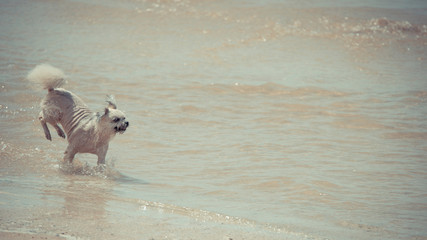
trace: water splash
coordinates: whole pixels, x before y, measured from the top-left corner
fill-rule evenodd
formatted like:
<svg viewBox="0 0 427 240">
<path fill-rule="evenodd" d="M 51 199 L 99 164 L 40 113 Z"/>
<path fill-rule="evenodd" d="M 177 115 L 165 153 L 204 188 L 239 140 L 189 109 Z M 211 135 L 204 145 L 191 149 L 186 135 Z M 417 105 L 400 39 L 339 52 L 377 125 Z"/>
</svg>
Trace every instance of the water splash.
<svg viewBox="0 0 427 240">
<path fill-rule="evenodd" d="M 87 162 L 82 162 L 76 158 L 71 164 L 67 162 L 60 161 L 58 165 L 59 170 L 63 173 L 67 175 L 73 175 L 92 176 L 101 178 L 106 179 L 118 179 L 121 175 L 115 168 L 115 159 L 113 158 L 106 162 L 106 164 L 96 165 L 98 166 L 92 166 Z"/>
</svg>

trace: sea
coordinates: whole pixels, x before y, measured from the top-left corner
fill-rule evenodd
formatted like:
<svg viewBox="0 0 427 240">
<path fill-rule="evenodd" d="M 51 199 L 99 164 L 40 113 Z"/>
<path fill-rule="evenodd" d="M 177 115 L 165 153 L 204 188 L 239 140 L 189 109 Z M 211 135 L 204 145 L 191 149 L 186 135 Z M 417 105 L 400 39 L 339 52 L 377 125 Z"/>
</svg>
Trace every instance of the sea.
<svg viewBox="0 0 427 240">
<path fill-rule="evenodd" d="M 0 0 L 0 233 L 73 239 L 408 239 L 427 239 L 427 2 L 422 0 L 104 0 Z M 48 92 L 31 84 L 26 78 L 29 71 L 43 62 L 64 70 L 69 82 L 63 87 L 81 97 L 94 112 L 103 112 L 107 93 L 114 95 L 119 109 L 125 113 L 130 124 L 125 134 L 118 134 L 110 143 L 106 166 L 98 167 L 96 155 L 78 154 L 72 166 L 62 164 L 62 160 L 67 141 L 58 136 L 51 125 L 52 141 L 46 140 L 38 118 L 41 98 Z"/>
</svg>

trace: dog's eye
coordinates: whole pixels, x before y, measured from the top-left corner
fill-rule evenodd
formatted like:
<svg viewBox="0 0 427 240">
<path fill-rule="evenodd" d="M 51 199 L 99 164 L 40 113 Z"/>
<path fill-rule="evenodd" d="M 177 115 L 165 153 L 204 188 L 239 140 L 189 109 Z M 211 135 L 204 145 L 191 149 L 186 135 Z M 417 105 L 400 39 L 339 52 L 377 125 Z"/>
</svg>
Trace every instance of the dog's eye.
<svg viewBox="0 0 427 240">
<path fill-rule="evenodd" d="M 113 122 L 119 122 L 121 120 L 118 118 L 113 118 Z"/>
</svg>

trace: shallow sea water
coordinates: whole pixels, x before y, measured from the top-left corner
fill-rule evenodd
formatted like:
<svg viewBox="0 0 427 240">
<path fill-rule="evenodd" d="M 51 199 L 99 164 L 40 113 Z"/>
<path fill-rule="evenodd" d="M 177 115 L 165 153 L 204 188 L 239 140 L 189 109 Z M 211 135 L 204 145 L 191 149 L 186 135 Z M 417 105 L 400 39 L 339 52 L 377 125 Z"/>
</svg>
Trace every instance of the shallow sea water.
<svg viewBox="0 0 427 240">
<path fill-rule="evenodd" d="M 53 236 L 71 239 L 317 239 L 426 239 L 427 209 L 427 69 L 426 65 L 427 27 L 427 4 L 423 1 L 388 2 L 384 1 L 316 1 L 193 1 L 189 0 L 159 1 L 141 0 L 99 1 L 71 0 L 51 1 L 45 0 L 29 1 L 0 1 L 0 231 Z M 124 110 L 130 122 L 128 130 L 111 142 L 104 171 L 96 167 L 96 156 L 81 153 L 71 167 L 61 164 L 66 141 L 55 135 L 52 142 L 45 140 L 38 120 L 39 102 L 45 93 L 30 85 L 24 76 L 39 63 L 49 63 L 62 69 L 71 79 L 65 88 L 77 94 L 95 111 L 103 111 L 105 94 L 115 94 L 120 110 Z"/>
</svg>

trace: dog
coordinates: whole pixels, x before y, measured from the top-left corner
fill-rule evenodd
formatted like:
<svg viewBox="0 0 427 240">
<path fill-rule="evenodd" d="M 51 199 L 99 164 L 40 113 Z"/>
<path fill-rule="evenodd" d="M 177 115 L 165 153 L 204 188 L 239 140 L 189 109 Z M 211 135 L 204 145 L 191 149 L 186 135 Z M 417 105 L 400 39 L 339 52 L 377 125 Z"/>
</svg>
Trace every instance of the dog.
<svg viewBox="0 0 427 240">
<path fill-rule="evenodd" d="M 53 126 L 60 137 L 68 139 L 68 145 L 63 157 L 64 162 L 72 163 L 74 158 L 77 153 L 90 153 L 98 156 L 97 165 L 105 164 L 105 158 L 109 147 L 109 143 L 117 133 L 123 134 L 129 126 L 129 124 L 124 113 L 117 109 L 116 101 L 113 96 L 107 96 L 107 101 L 108 105 L 103 112 L 94 113 L 90 110 L 81 98 L 71 92 L 61 88 L 67 81 L 68 77 L 59 69 L 47 64 L 40 64 L 27 74 L 27 79 L 31 82 L 40 85 L 49 92 L 40 103 L 41 111 L 38 118 L 43 128 L 46 139 L 52 142 L 52 138 L 47 123 Z M 63 131 L 58 124 L 61 124 Z"/>
</svg>

